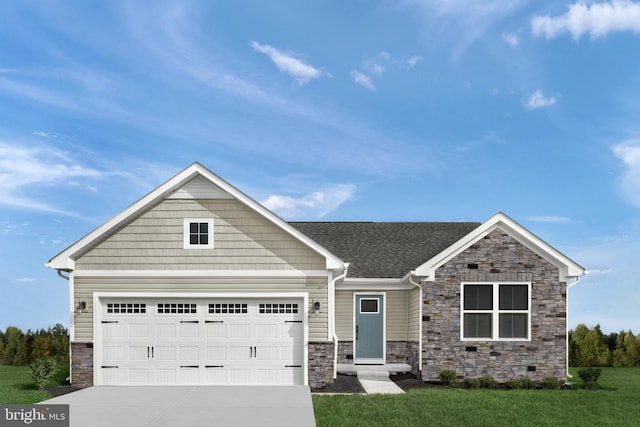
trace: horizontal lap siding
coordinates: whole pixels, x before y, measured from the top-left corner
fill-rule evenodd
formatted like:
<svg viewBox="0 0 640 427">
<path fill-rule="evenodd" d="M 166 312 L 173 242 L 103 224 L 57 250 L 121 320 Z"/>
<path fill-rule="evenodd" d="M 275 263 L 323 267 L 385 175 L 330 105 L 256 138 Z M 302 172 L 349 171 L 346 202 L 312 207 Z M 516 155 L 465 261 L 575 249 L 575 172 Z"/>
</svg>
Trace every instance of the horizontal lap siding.
<svg viewBox="0 0 640 427">
<path fill-rule="evenodd" d="M 387 340 L 392 341 L 402 341 L 407 340 L 408 334 L 408 305 L 409 291 L 386 291 L 386 308 Z M 353 340 L 353 319 L 354 291 L 336 291 L 336 332 L 339 340 L 348 341 Z M 369 293 L 377 293 L 375 290 Z"/>
<path fill-rule="evenodd" d="M 419 289 L 415 289 L 408 292 L 408 318 L 407 339 L 413 341 L 418 341 L 420 336 L 419 325 L 422 320 L 420 293 Z"/>
<path fill-rule="evenodd" d="M 99 278 L 81 277 L 74 280 L 75 293 L 74 298 L 74 307 L 81 301 L 88 303 L 84 313 L 74 315 L 75 342 L 91 342 L 93 338 L 93 292 L 110 292 L 125 293 L 129 292 L 166 293 L 176 292 L 185 293 L 245 293 L 249 299 L 254 293 L 281 292 L 308 292 L 309 296 L 308 301 L 309 320 L 308 324 L 310 341 L 320 341 L 327 340 L 328 334 L 327 309 L 328 305 L 326 277 L 270 279 L 261 278 L 154 278 Z M 322 310 L 317 314 L 313 313 L 312 301 L 320 301 Z"/>
<path fill-rule="evenodd" d="M 257 213 L 236 200 L 164 200 L 83 255 L 76 262 L 76 270 L 296 270 L 325 270 L 325 258 Z M 183 249 L 183 218 L 214 218 L 214 249 Z"/>
</svg>

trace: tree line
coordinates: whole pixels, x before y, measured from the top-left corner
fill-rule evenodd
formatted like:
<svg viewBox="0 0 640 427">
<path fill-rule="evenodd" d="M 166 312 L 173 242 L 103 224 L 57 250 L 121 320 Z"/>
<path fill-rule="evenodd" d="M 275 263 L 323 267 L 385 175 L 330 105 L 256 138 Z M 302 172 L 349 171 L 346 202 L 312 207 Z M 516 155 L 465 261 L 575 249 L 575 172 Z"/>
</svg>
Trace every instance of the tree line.
<svg viewBox="0 0 640 427">
<path fill-rule="evenodd" d="M 0 331 L 0 365 L 28 365 L 38 359 L 45 358 L 52 358 L 61 366 L 66 366 L 69 362 L 69 337 L 68 330 L 61 324 L 57 324 L 47 329 L 42 329 L 34 331 L 28 330 L 25 334 L 20 328 L 13 326 L 9 326 L 4 332 Z"/>
<path fill-rule="evenodd" d="M 635 367 L 640 366 L 640 335 L 635 336 L 631 330 L 617 333 L 603 334 L 598 324 L 590 329 L 585 324 L 580 324 L 573 330 L 569 331 L 569 366 L 580 367 Z"/>
</svg>

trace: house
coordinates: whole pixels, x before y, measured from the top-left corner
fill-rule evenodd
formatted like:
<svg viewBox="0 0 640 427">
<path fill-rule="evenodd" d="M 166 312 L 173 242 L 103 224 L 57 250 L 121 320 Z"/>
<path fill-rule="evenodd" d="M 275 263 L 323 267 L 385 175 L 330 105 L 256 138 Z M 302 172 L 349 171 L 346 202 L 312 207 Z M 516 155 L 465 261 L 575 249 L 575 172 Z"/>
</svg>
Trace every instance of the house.
<svg viewBox="0 0 640 427">
<path fill-rule="evenodd" d="M 527 376 L 534 380 L 567 376 L 567 290 L 586 270 L 500 212 L 483 223 L 287 222 L 196 162 L 51 259 L 47 265 L 69 282 L 72 380 L 75 385 L 196 384 L 307 384 L 315 389 L 333 381 L 340 366 L 359 364 L 400 364 L 426 380 L 436 380 L 441 370 L 454 370 L 461 377 L 491 376 L 502 381 Z"/>
</svg>

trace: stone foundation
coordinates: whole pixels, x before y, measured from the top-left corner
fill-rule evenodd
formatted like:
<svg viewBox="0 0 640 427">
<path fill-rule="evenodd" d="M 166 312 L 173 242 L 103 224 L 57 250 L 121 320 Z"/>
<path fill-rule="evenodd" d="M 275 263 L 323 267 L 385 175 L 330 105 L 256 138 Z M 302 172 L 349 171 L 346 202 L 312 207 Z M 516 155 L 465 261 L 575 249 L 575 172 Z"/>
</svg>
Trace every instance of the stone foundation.
<svg viewBox="0 0 640 427">
<path fill-rule="evenodd" d="M 93 343 L 75 343 L 71 343 L 71 384 L 75 387 L 85 388 L 93 385 Z"/>
<path fill-rule="evenodd" d="M 412 373 L 417 374 L 419 370 L 419 363 L 418 359 L 419 355 L 418 351 L 419 343 L 416 341 L 387 341 L 386 350 L 386 363 L 397 363 L 410 364 L 412 367 Z M 338 364 L 354 364 L 354 356 L 353 341 L 340 341 L 338 347 Z"/>
<path fill-rule="evenodd" d="M 333 383 L 333 373 L 334 369 L 333 365 L 334 349 L 334 342 L 309 342 L 308 347 L 309 377 L 308 379 L 309 387 L 313 389 L 320 388 L 328 384 Z"/>
</svg>

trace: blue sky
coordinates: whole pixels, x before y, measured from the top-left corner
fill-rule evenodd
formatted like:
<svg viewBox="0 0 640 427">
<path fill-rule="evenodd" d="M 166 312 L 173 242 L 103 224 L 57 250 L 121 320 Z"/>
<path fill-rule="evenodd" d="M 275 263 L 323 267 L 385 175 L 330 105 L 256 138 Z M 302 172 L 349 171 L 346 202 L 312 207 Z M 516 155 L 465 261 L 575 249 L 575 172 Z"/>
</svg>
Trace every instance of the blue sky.
<svg viewBox="0 0 640 427">
<path fill-rule="evenodd" d="M 591 2 L 482 0 L 438 1 L 170 1 L 4 1 L 0 25 L 0 330 L 12 324 L 27 330 L 68 322 L 68 285 L 43 263 L 196 160 L 288 220 L 483 221 L 501 210 L 592 272 L 570 291 L 570 326 L 599 323 L 604 331 L 640 330 L 637 259 L 640 243 L 640 1 Z"/>
</svg>

